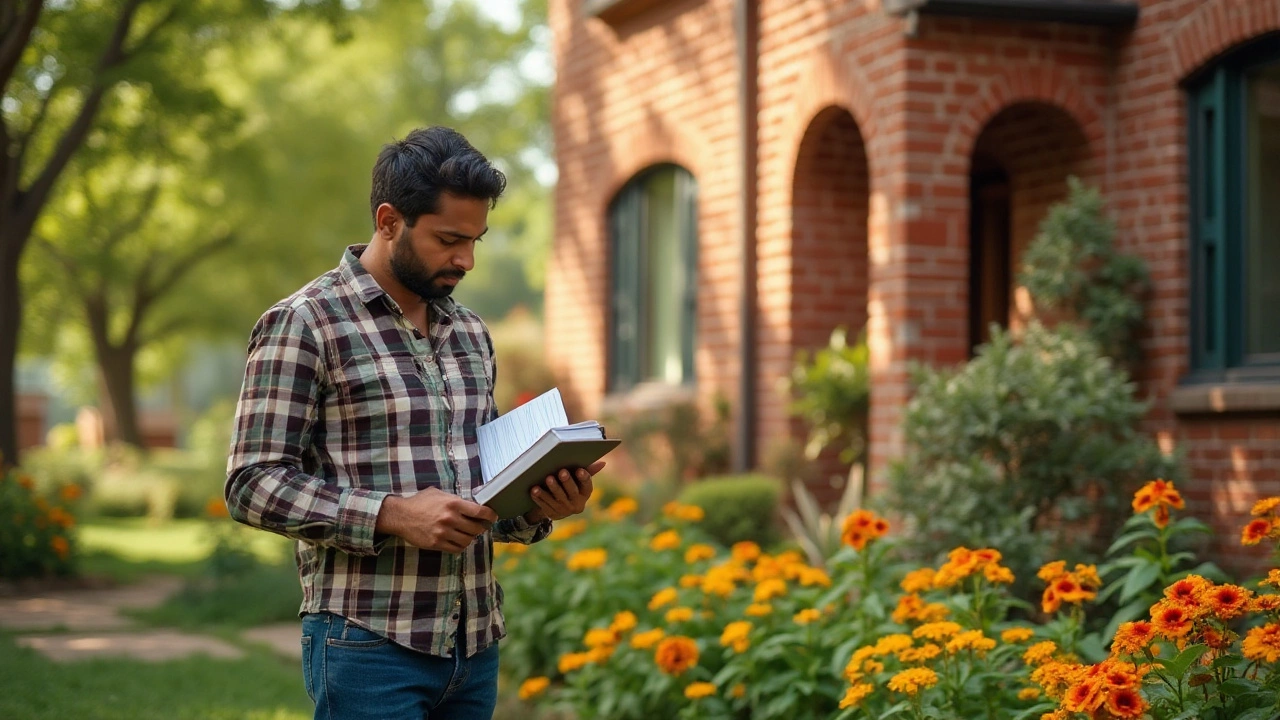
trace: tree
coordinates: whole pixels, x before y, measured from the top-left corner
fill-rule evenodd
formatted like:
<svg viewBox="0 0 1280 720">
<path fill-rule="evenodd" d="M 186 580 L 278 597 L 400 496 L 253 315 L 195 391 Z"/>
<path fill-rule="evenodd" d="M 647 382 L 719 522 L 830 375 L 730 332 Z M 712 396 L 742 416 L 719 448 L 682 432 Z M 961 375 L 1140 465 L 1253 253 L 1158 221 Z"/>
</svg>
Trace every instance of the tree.
<svg viewBox="0 0 1280 720">
<path fill-rule="evenodd" d="M 266 0 L 69 0 L 51 4 L 42 0 L 10 0 L 0 5 L 0 242 L 0 452 L 9 464 L 17 459 L 14 370 L 22 319 L 19 267 L 37 222 L 48 204 L 59 179 L 84 146 L 103 109 L 124 87 L 146 87 L 169 109 L 204 108 L 218 99 L 203 86 L 204 78 L 188 71 L 182 59 L 227 39 L 233 23 L 269 14 L 276 6 Z M 342 10 L 341 0 L 309 0 L 300 6 L 321 8 L 333 17 Z"/>
</svg>

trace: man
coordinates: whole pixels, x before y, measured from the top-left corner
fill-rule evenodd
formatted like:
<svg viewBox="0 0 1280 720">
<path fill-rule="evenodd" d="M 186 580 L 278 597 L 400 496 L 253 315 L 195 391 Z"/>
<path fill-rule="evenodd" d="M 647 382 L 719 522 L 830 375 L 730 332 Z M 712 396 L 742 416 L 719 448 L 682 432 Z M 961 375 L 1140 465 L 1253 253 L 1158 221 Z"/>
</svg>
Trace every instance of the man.
<svg viewBox="0 0 1280 720">
<path fill-rule="evenodd" d="M 487 229 L 487 215 L 505 188 L 505 177 L 459 134 L 447 128 L 421 129 L 382 149 L 374 168 L 371 201 L 375 230 L 368 245 L 348 247 L 339 266 L 272 307 L 253 329 L 224 490 L 231 515 L 240 522 L 298 539 L 296 555 L 303 592 L 303 674 L 318 718 L 490 718 L 495 705 L 499 639 L 505 634 L 501 592 L 492 575 L 492 541 L 535 543 L 548 535 L 552 521 L 583 511 L 601 462 L 576 474 L 562 471 L 531 492 L 536 508 L 524 516 L 499 522 L 493 511 L 470 500 L 481 481 L 476 427 L 494 417 L 494 348 L 482 320 L 449 297 L 474 262 L 475 246 Z"/>
</svg>

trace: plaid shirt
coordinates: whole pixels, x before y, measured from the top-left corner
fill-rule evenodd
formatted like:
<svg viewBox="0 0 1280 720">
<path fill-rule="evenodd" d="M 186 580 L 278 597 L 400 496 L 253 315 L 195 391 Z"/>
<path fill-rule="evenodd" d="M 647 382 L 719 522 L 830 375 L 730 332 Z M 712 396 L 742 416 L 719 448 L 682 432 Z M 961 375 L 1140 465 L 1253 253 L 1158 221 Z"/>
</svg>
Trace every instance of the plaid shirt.
<svg viewBox="0 0 1280 720">
<path fill-rule="evenodd" d="M 547 536 L 551 522 L 531 525 L 522 518 L 500 521 L 460 555 L 423 550 L 374 530 L 381 503 L 389 494 L 410 495 L 431 487 L 469 499 L 481 482 L 476 427 L 497 415 L 493 397 L 495 370 L 493 347 L 486 327 L 476 315 L 448 298 L 432 301 L 429 337 L 423 337 L 357 260 L 364 246 L 349 246 L 339 266 L 266 311 L 252 332 L 245 378 L 237 410 L 225 492 L 231 514 L 237 521 L 297 539 L 296 556 L 304 596 L 300 613 L 329 611 L 409 648 L 439 656 L 451 655 L 457 637 L 471 655 L 503 638 L 502 593 L 492 574 L 492 541 L 532 543 Z"/>
</svg>

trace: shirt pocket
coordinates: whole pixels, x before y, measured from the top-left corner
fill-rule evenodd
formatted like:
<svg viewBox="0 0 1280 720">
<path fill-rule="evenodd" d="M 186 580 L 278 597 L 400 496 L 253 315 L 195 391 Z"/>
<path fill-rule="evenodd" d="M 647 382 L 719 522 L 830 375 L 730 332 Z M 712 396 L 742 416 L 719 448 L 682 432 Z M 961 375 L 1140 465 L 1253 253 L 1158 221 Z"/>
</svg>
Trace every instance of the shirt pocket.
<svg viewBox="0 0 1280 720">
<path fill-rule="evenodd" d="M 356 462 L 396 461 L 405 453 L 411 453 L 411 439 L 418 433 L 425 438 L 430 429 L 432 393 L 428 393 L 415 356 L 406 354 L 356 356 L 346 361 L 334 375 L 334 391 L 329 409 L 330 433 L 335 432 L 344 450 L 354 454 Z"/>
</svg>

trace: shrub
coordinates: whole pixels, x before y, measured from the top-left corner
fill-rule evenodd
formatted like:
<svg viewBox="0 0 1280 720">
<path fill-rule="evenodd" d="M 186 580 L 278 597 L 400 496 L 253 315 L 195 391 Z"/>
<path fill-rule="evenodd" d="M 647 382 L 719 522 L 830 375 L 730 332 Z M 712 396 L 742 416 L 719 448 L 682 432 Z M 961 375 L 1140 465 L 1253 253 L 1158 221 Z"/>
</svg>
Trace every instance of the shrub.
<svg viewBox="0 0 1280 720">
<path fill-rule="evenodd" d="M 12 580 L 26 578 L 70 574 L 74 567 L 75 539 L 72 530 L 76 522 L 72 511 L 81 493 L 79 485 L 66 485 L 49 494 L 38 492 L 33 478 L 15 469 L 0 470 L 0 578 Z"/>
<path fill-rule="evenodd" d="M 659 488 L 676 488 L 686 482 L 727 472 L 730 464 L 730 405 L 724 397 L 718 395 L 712 402 L 711 417 L 707 417 L 698 400 L 680 389 L 673 390 L 663 387 L 648 387 L 634 392 L 626 401 L 607 411 L 604 421 L 614 435 L 623 439 L 623 447 L 631 465 L 642 470 L 645 480 L 654 482 Z"/>
<path fill-rule="evenodd" d="M 907 520 L 912 540 L 908 544 L 921 558 L 957 545 L 1001 546 L 1015 574 L 1024 575 L 1067 544 L 1082 562 L 1098 557 L 1103 548 L 1079 542 L 1079 535 L 1095 538 L 1119 524 L 1120 497 L 1145 477 L 1177 477 L 1177 465 L 1136 428 L 1146 410 L 1124 372 L 1100 353 L 1095 343 L 1073 325 L 1062 325 L 1052 331 L 1033 322 L 1017 344 L 1009 333 L 998 330 L 972 361 L 955 370 L 917 369 L 914 380 L 917 388 L 903 415 L 907 456 L 890 467 L 887 506 Z M 1064 530 L 1077 536 L 1068 544 L 1058 541 Z"/>
<path fill-rule="evenodd" d="M 706 515 L 700 527 L 714 539 L 727 546 L 739 541 L 752 541 L 767 547 L 777 540 L 776 514 L 782 491 L 782 484 L 776 479 L 760 475 L 739 475 L 704 479 L 685 488 L 677 499 L 681 503 L 702 508 Z"/>
<path fill-rule="evenodd" d="M 864 453 L 867 416 L 870 397 L 868 363 L 869 353 L 864 334 L 855 346 L 848 345 L 845 328 L 838 328 L 831 333 L 828 347 L 815 352 L 811 358 L 803 352 L 798 355 L 788 386 L 795 396 L 790 408 L 792 414 L 801 418 L 810 429 L 805 453 L 811 461 L 828 448 L 838 450 L 841 463 L 852 464 Z"/>
</svg>

